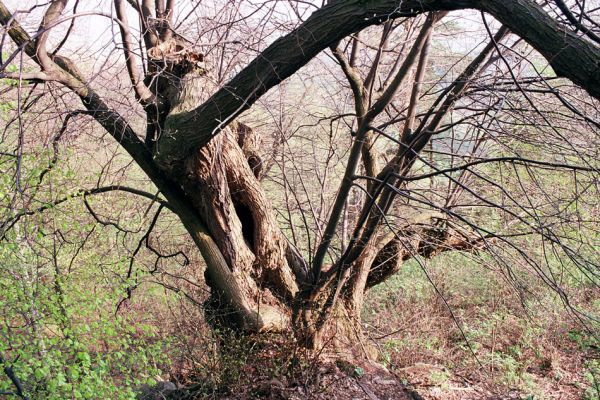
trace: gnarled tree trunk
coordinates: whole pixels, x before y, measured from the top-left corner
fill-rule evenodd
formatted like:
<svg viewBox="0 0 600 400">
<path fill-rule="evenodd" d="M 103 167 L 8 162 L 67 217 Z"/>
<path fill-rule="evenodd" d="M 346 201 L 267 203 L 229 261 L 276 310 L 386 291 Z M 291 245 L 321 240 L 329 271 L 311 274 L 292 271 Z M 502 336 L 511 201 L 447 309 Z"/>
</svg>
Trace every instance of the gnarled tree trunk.
<svg viewBox="0 0 600 400">
<path fill-rule="evenodd" d="M 365 338 L 360 321 L 366 275 L 360 277 L 360 283 L 324 315 L 320 311 L 329 298 L 331 285 L 316 286 L 311 282 L 303 261 L 293 250 L 278 227 L 273 209 L 259 181 L 260 160 L 255 148 L 258 140 L 250 127 L 233 121 L 207 144 L 186 158 L 183 167 L 170 171 L 170 178 L 183 188 L 193 208 L 205 225 L 220 255 L 207 260 L 206 279 L 212 290 L 209 306 L 211 317 L 232 328 L 248 332 L 293 331 L 310 348 L 321 351 L 325 346 L 350 355 L 375 356 Z M 165 108 L 160 112 L 166 116 L 155 130 L 159 132 L 172 132 L 190 128 L 178 124 L 178 115 L 189 111 L 208 96 L 212 89 L 203 69 L 195 63 L 200 57 L 192 53 L 175 56 L 163 50 L 155 61 L 170 70 L 170 76 L 162 84 Z M 369 271 L 363 264 L 373 262 L 376 253 L 372 250 L 364 253 L 354 270 Z M 302 321 L 291 321 L 295 310 L 302 313 Z"/>
<path fill-rule="evenodd" d="M 170 179 L 182 188 L 192 208 L 205 226 L 220 256 L 207 259 L 206 279 L 212 290 L 210 306 L 212 316 L 222 324 L 248 332 L 293 331 L 304 345 L 323 354 L 326 347 L 346 356 L 373 358 L 375 353 L 365 338 L 360 317 L 366 291 L 398 271 L 402 261 L 416 254 L 430 257 L 449 242 L 435 238 L 439 231 L 422 229 L 416 224 L 405 230 L 403 236 L 382 237 L 378 232 L 383 210 L 389 209 L 394 192 L 386 189 L 377 195 L 378 185 L 370 185 L 369 190 L 376 200 L 380 194 L 379 206 L 374 208 L 365 205 L 366 226 L 356 226 L 355 240 L 341 260 L 327 271 L 310 274 L 301 257 L 295 253 L 279 229 L 273 209 L 259 181 L 261 161 L 255 147 L 259 140 L 250 127 L 234 121 L 225 126 L 206 144 L 188 155 L 177 167 L 166 170 Z M 161 141 L 161 135 L 195 135 L 193 125 L 182 123 L 181 116 L 189 114 L 200 103 L 205 102 L 214 90 L 201 64 L 202 56 L 190 51 L 173 39 L 149 51 L 159 72 L 156 95 L 161 98 L 160 118 L 151 130 L 158 133 L 156 140 Z M 427 44 L 434 26 L 446 13 L 435 13 L 427 18 L 415 45 L 401 67 L 393 84 L 382 97 L 390 99 L 417 60 L 422 49 L 421 70 L 426 62 Z M 384 171 L 409 171 L 411 159 L 404 159 L 405 148 L 401 147 L 398 155 Z M 378 169 L 364 147 L 356 147 L 363 142 L 358 138 L 355 143 L 356 152 L 369 161 L 369 175 L 375 175 Z M 366 109 L 366 101 L 361 100 L 359 123 L 366 125 L 378 114 Z M 371 132 L 361 127 L 365 143 L 370 143 Z M 420 87 L 421 72 L 417 74 L 415 87 Z M 375 105 L 380 113 L 385 106 L 379 101 Z"/>
<path fill-rule="evenodd" d="M 205 146 L 187 157 L 182 168 L 172 172 L 170 177 L 182 187 L 194 209 L 205 224 L 222 257 L 206 269 L 208 283 L 213 289 L 211 302 L 216 315 L 221 315 L 222 323 L 226 318 L 231 326 L 248 331 L 280 331 L 289 329 L 292 304 L 298 290 L 295 275 L 287 260 L 288 245 L 278 226 L 271 206 L 257 178 L 259 161 L 252 145 L 254 132 L 248 127 L 234 122 Z M 167 94 L 165 99 L 164 122 L 156 130 L 160 132 L 179 131 L 177 116 L 190 111 L 209 96 L 213 89 L 205 75 L 203 68 L 195 63 L 200 56 L 182 51 L 177 56 L 163 51 L 155 62 L 165 64 L 171 74 L 165 79 L 163 93 Z"/>
</svg>

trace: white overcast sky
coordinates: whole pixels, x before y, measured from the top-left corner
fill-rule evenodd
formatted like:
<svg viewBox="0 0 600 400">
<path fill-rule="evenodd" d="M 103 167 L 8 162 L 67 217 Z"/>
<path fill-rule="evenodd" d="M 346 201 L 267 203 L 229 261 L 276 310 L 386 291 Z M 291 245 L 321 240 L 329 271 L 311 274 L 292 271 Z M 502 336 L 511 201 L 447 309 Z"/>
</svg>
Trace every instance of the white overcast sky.
<svg viewBox="0 0 600 400">
<path fill-rule="evenodd" d="M 99 47 L 112 40 L 115 27 L 111 27 L 110 19 L 102 16 L 92 15 L 87 15 L 79 18 L 76 23 L 74 33 L 68 41 L 67 49 L 74 50 L 83 45 Z M 35 31 L 48 0 L 5 0 L 5 3 L 11 12 L 19 11 L 27 11 L 33 7 L 40 6 L 25 18 L 25 14 L 19 14 L 18 18 L 29 32 Z M 84 0 L 79 3 L 78 13 L 101 12 L 107 14 L 114 14 L 111 0 Z M 447 18 L 460 17 L 460 23 L 468 31 L 479 31 L 482 23 L 478 12 L 467 11 L 458 13 L 453 13 Z M 462 38 L 451 45 L 466 48 L 472 47 L 477 42 L 476 35 L 467 34 Z M 51 38 L 56 41 L 61 39 L 60 32 L 66 30 L 71 21 L 66 21 L 56 28 Z M 126 7 L 129 11 L 129 22 L 132 26 L 132 30 L 136 30 L 138 19 L 135 12 L 131 7 Z M 187 14 L 187 10 L 193 2 L 183 1 L 179 2 L 185 10 L 176 10 L 176 17 Z M 261 1 L 248 0 L 248 10 L 255 8 Z M 71 0 L 67 7 L 69 11 L 75 2 Z M 314 3 L 320 4 L 321 0 Z M 282 13 L 287 13 L 282 8 Z"/>
</svg>

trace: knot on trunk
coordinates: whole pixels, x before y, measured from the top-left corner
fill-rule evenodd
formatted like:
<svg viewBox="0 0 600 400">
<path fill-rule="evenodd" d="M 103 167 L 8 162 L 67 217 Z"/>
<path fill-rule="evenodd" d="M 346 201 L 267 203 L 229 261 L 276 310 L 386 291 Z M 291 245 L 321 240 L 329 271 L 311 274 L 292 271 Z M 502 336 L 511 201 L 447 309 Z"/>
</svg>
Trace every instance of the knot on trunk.
<svg viewBox="0 0 600 400">
<path fill-rule="evenodd" d="M 259 134 L 258 134 L 251 128 L 247 125 L 239 122 L 234 122 L 233 128 L 237 135 L 237 142 L 243 152 L 246 159 L 256 178 L 261 179 L 261 175 L 263 168 L 263 161 L 258 152 L 258 150 L 262 144 L 262 141 Z"/>
<path fill-rule="evenodd" d="M 174 38 L 163 42 L 156 46 L 148 50 L 148 56 L 151 62 L 159 65 L 174 75 L 181 77 L 191 72 L 204 75 L 206 71 L 204 61 L 204 55 L 193 50 L 190 46 L 186 46 Z"/>
</svg>

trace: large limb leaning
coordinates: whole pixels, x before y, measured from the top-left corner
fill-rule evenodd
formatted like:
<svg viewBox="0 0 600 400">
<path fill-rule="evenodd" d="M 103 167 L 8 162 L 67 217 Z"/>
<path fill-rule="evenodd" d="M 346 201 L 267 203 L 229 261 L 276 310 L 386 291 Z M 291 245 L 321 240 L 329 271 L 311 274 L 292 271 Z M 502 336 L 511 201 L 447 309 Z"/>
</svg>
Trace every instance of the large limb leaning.
<svg viewBox="0 0 600 400">
<path fill-rule="evenodd" d="M 301 25 L 289 34 L 278 39 L 228 83 L 205 102 L 193 110 L 179 115 L 172 120 L 171 129 L 159 139 L 155 158 L 162 167 L 172 169 L 196 149 L 203 146 L 224 127 L 270 89 L 296 72 L 320 52 L 343 38 L 368 26 L 378 24 L 390 18 L 412 16 L 430 11 L 466 9 L 477 9 L 493 15 L 513 32 L 527 41 L 547 59 L 558 75 L 569 79 L 586 90 L 592 96 L 600 100 L 600 48 L 594 44 L 559 24 L 532 0 L 406 0 L 399 2 L 395 0 L 347 0 L 334 2 L 318 10 Z"/>
</svg>

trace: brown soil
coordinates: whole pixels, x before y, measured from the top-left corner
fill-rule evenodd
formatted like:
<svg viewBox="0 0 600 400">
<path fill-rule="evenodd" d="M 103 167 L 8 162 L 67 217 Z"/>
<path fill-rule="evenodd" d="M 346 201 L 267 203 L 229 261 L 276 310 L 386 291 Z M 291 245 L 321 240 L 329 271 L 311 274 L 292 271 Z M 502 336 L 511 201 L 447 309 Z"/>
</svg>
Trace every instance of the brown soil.
<svg viewBox="0 0 600 400">
<path fill-rule="evenodd" d="M 343 361 L 322 363 L 317 367 L 313 365 L 295 374 L 274 378 L 268 373 L 261 373 L 259 366 L 248 366 L 245 377 L 241 379 L 239 383 L 228 388 L 227 393 L 219 392 L 207 393 L 207 389 L 198 384 L 175 389 L 175 385 L 169 382 L 162 382 L 152 389 L 148 388 L 144 390 L 145 394 L 138 398 L 145 400 L 171 399 L 176 400 L 208 399 L 231 400 L 262 399 L 293 400 L 302 400 L 306 399 L 325 400 L 424 400 L 418 394 L 399 381 L 395 376 L 379 366 L 368 366 L 364 369 Z"/>
<path fill-rule="evenodd" d="M 246 388 L 246 390 L 221 398 L 230 400 L 263 399 L 299 400 L 304 399 L 327 400 L 331 399 L 340 400 L 412 400 L 422 399 L 419 395 L 398 381 L 396 377 L 383 369 L 372 368 L 369 373 L 345 363 L 338 362 L 324 364 L 318 368 L 317 372 L 310 382 L 289 381 L 285 382 L 275 379 L 255 383 Z"/>
</svg>

